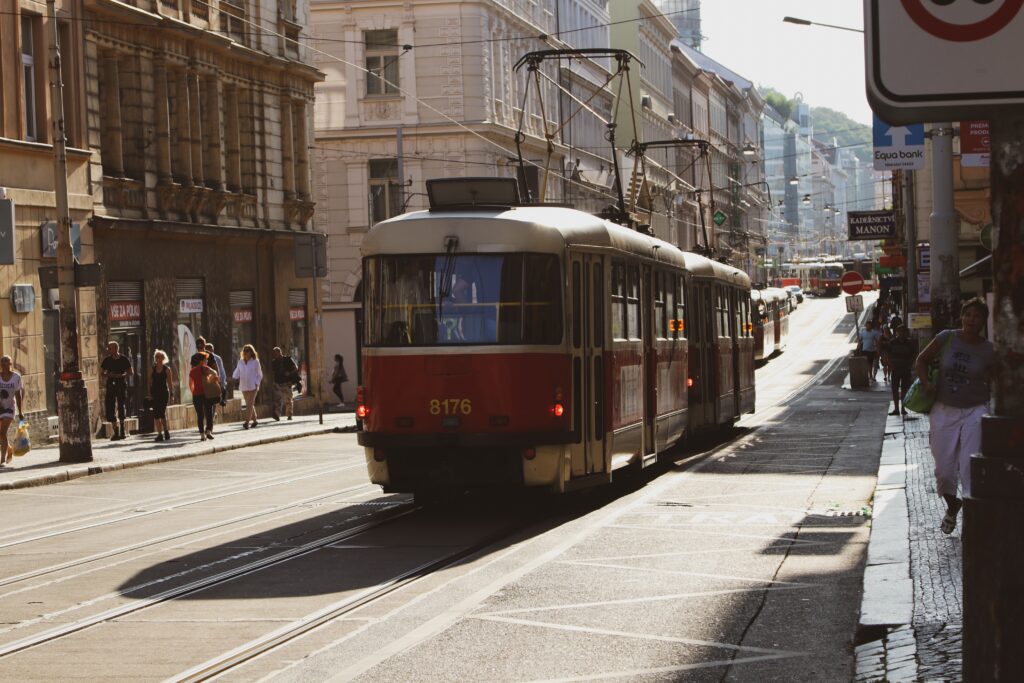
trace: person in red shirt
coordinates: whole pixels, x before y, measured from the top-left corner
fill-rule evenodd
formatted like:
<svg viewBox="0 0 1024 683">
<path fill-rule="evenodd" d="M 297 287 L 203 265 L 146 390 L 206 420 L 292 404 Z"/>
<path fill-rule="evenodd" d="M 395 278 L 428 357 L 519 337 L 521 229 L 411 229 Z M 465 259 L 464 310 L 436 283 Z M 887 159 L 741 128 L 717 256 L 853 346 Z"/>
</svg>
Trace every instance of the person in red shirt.
<svg viewBox="0 0 1024 683">
<path fill-rule="evenodd" d="M 213 408 L 215 403 L 219 402 L 220 390 L 219 376 L 217 371 L 208 366 L 208 354 L 199 351 L 194 357 L 198 364 L 192 368 L 189 374 L 189 385 L 193 398 L 193 405 L 196 412 L 197 425 L 202 441 L 213 438 L 212 432 L 213 424 Z"/>
</svg>

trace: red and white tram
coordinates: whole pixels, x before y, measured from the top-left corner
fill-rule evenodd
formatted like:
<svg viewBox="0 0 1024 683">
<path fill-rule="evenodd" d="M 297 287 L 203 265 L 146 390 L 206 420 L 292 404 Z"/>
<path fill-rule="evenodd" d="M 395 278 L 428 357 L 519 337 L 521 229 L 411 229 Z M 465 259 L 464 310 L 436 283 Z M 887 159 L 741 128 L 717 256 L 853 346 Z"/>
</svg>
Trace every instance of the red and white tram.
<svg viewBox="0 0 1024 683">
<path fill-rule="evenodd" d="M 358 442 L 365 447 L 370 479 L 387 490 L 432 495 L 439 490 L 501 485 L 547 487 L 558 491 L 609 482 L 614 470 L 631 464 L 652 465 L 659 453 L 691 434 L 727 426 L 754 409 L 754 371 L 749 278 L 739 270 L 678 249 L 665 242 L 583 212 L 555 206 L 519 206 L 515 180 L 489 178 L 428 181 L 431 209 L 399 216 L 374 226 L 364 239 L 364 312 L 363 385 L 359 387 L 357 412 L 364 422 Z"/>
<path fill-rule="evenodd" d="M 775 288 L 758 289 L 751 290 L 754 360 L 759 361 L 766 360 L 776 352 L 782 352 L 787 345 L 789 329 L 788 294 L 785 290 Z"/>
</svg>

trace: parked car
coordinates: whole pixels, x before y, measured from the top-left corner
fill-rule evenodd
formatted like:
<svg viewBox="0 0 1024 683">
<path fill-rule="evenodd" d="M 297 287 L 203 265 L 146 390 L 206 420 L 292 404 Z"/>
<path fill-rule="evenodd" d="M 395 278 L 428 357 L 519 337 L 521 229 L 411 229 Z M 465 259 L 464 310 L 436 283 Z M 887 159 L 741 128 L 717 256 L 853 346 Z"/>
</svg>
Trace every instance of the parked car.
<svg viewBox="0 0 1024 683">
<path fill-rule="evenodd" d="M 803 303 L 804 297 L 802 290 L 799 286 L 795 285 L 790 285 L 783 288 L 788 292 L 792 294 L 796 299 L 797 303 Z"/>
</svg>

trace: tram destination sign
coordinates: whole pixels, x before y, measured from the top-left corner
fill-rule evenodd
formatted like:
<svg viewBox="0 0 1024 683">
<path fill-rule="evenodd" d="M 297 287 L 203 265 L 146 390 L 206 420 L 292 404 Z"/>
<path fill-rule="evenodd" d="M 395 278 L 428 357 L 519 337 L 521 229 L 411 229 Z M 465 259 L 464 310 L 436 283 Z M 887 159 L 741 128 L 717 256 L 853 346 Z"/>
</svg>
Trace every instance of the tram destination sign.
<svg viewBox="0 0 1024 683">
<path fill-rule="evenodd" d="M 879 211 L 852 211 L 848 213 L 848 241 L 854 241 L 878 240 L 897 238 L 895 212 L 891 210 L 881 210 Z"/>
</svg>

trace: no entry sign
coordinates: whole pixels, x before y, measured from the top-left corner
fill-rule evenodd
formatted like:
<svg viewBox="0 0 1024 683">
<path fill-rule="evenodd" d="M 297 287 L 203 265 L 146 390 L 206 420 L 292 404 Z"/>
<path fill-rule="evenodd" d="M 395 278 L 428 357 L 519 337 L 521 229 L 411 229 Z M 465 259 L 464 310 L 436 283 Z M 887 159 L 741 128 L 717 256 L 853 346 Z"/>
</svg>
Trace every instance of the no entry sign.
<svg viewBox="0 0 1024 683">
<path fill-rule="evenodd" d="M 855 271 L 847 271 L 841 278 L 840 284 L 842 289 L 846 294 L 853 295 L 859 294 L 863 290 L 865 282 L 863 276 Z"/>
<path fill-rule="evenodd" d="M 1024 70 L 1019 68 L 1020 46 L 1024 41 L 1024 0 L 865 0 L 865 40 L 868 98 L 875 112 L 891 124 L 987 119 L 998 109 L 1024 104 Z"/>
</svg>

